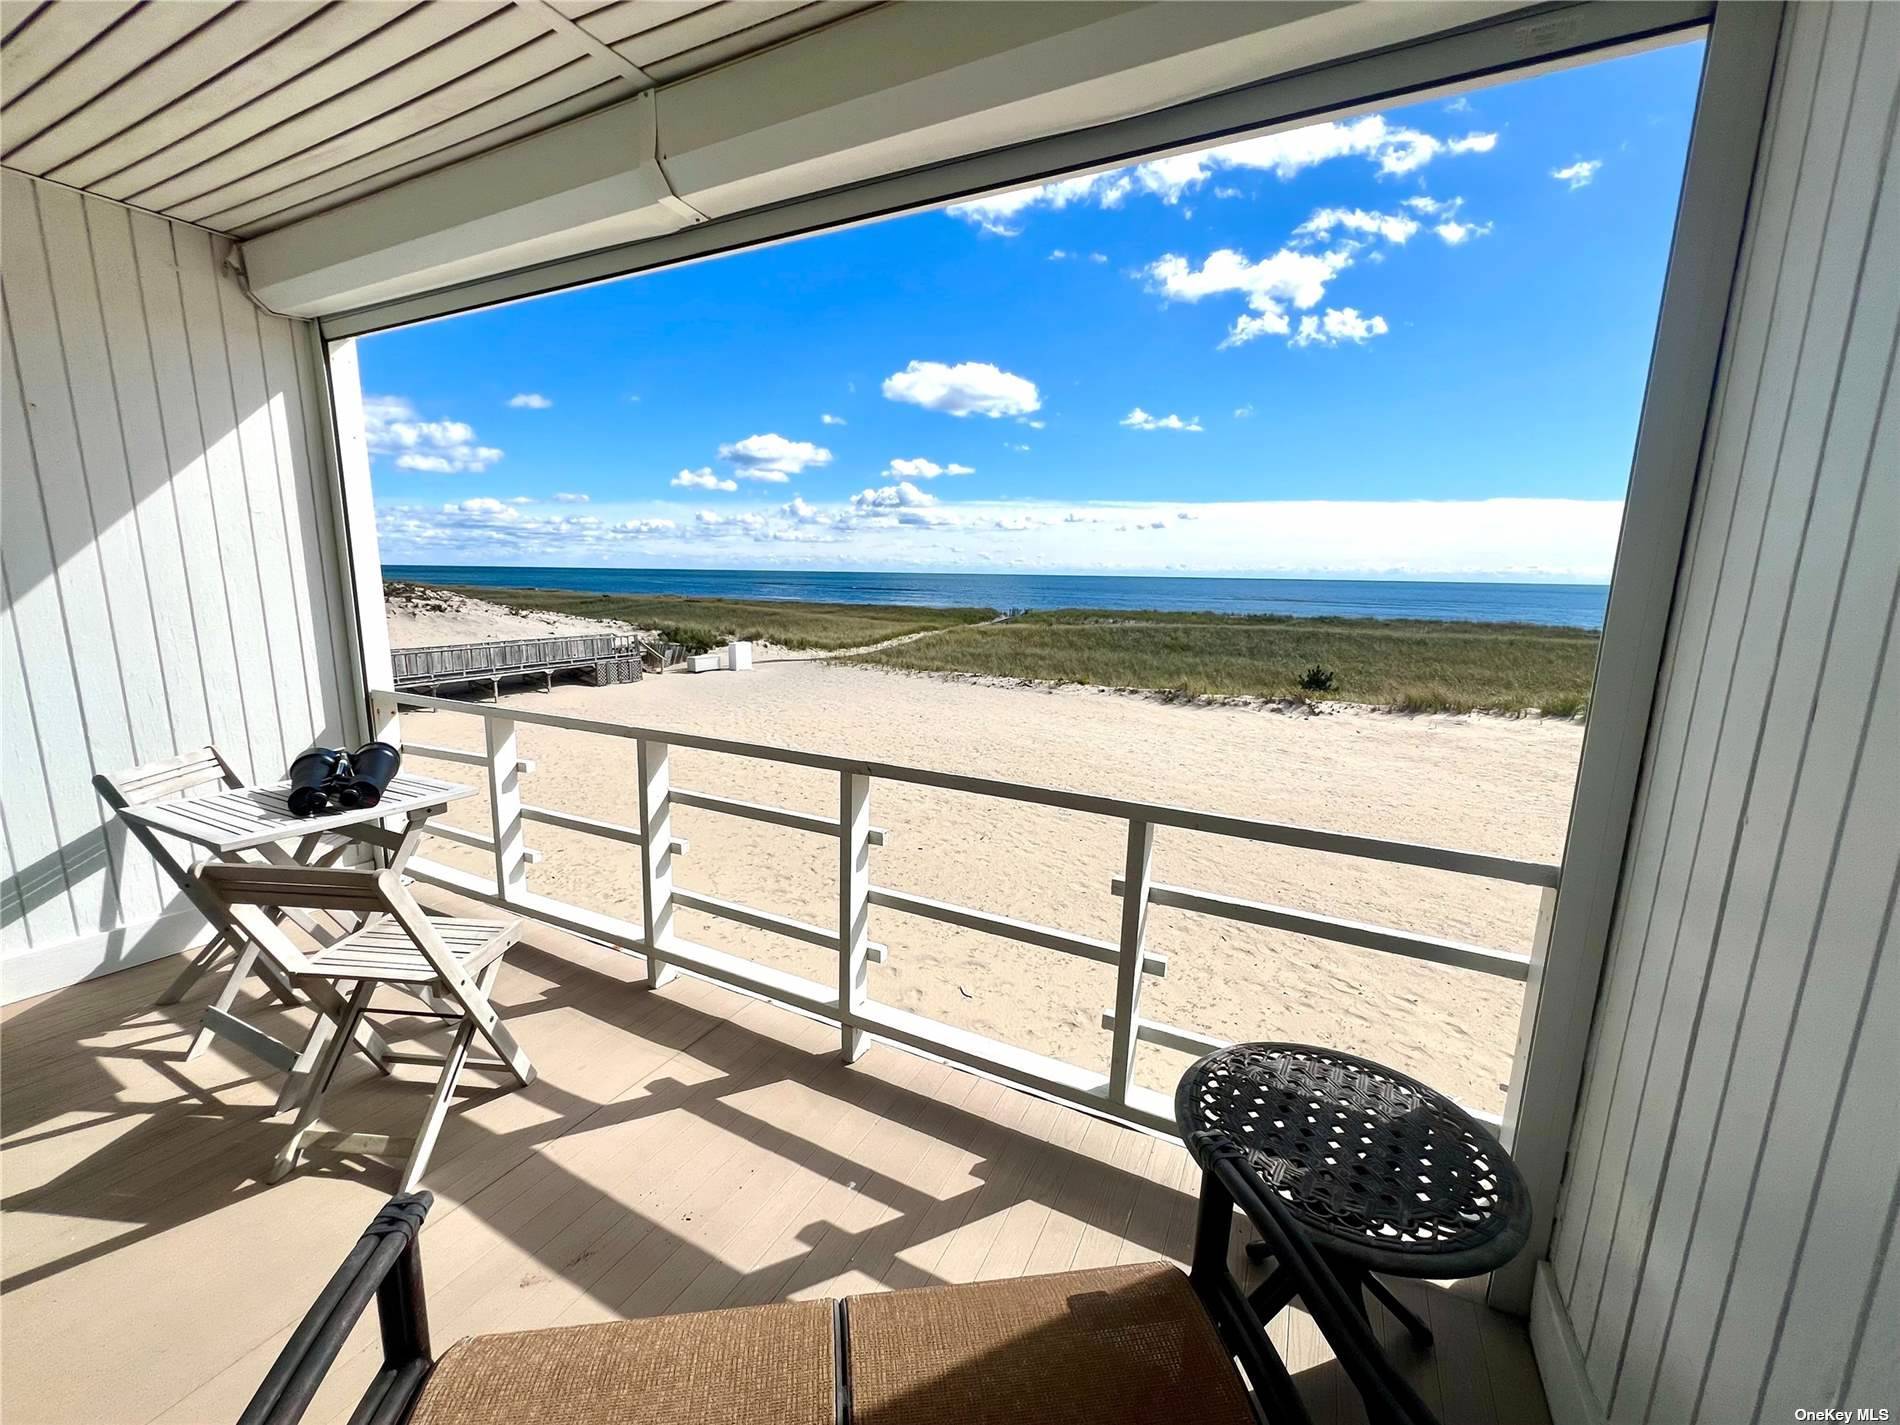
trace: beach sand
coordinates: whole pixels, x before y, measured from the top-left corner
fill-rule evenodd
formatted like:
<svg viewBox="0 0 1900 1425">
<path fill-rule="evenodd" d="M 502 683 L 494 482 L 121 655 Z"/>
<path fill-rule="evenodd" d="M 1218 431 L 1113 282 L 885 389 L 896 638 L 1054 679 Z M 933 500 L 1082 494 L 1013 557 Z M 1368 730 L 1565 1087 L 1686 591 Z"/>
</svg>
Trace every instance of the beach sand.
<svg viewBox="0 0 1900 1425">
<path fill-rule="evenodd" d="M 1309 715 L 1257 708 L 1179 705 L 1111 692 L 997 686 L 790 660 L 742 673 L 650 676 L 638 685 L 506 693 L 502 705 L 897 763 L 1525 858 L 1556 860 L 1561 849 L 1583 730 L 1575 722 L 1471 716 L 1399 716 L 1344 709 Z M 1480 1110 L 1501 1111 L 1523 998 L 1518 982 L 1157 907 L 1147 943 L 1170 958 L 1166 977 L 1147 981 L 1142 1016 L 1227 1039 L 1290 1040 L 1330 1045 L 1399 1067 Z M 1120 911 L 1109 881 L 1123 869 L 1124 822 L 880 780 L 872 785 L 871 820 L 891 836 L 872 856 L 873 880 L 890 887 L 1113 941 Z M 873 998 L 1085 1066 L 1104 1069 L 1110 1040 L 1099 1017 L 1114 1002 L 1114 968 L 877 908 L 870 935 L 890 947 L 889 963 L 869 969 Z M 1170 883 L 1522 952 L 1530 946 L 1539 894 L 1531 888 L 1162 828 L 1155 841 L 1155 878 Z M 675 810 L 675 829 L 691 846 L 675 863 L 676 884 L 825 926 L 836 924 L 834 840 L 694 809 Z M 531 803 L 622 823 L 635 821 L 633 744 L 626 741 L 523 724 L 519 752 L 537 763 L 522 792 Z M 527 869 L 532 890 L 639 922 L 637 850 L 531 823 L 526 838 L 546 859 Z M 836 816 L 836 774 L 686 749 L 673 753 L 674 786 Z M 682 936 L 825 982 L 836 979 L 834 954 L 692 911 L 679 913 Z M 479 719 L 435 711 L 404 715 L 406 738 L 474 750 L 482 744 Z M 1168 1092 L 1190 1057 L 1144 1044 L 1137 1078 Z M 470 870 L 491 871 L 487 854 L 432 840 L 424 854 Z M 487 831 L 485 799 L 452 807 L 449 822 Z M 467 780 L 468 767 L 413 760 L 415 769 Z"/>
<path fill-rule="evenodd" d="M 503 640 L 598 634 L 629 634 L 635 632 L 632 626 L 616 620 L 591 619 L 544 611 L 520 611 L 444 589 L 404 586 L 401 593 L 386 594 L 387 623 L 392 649 Z"/>
</svg>

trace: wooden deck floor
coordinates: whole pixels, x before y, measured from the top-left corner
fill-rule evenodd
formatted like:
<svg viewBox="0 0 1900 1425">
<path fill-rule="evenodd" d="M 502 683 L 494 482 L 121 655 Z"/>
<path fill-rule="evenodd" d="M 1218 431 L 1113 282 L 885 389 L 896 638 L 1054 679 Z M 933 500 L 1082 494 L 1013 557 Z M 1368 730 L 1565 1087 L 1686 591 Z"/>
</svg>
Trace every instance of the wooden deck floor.
<svg viewBox="0 0 1900 1425">
<path fill-rule="evenodd" d="M 430 1315 L 438 1349 L 465 1334 L 1186 1255 L 1196 1182 L 1181 1148 L 881 1044 L 850 1069 L 838 1062 L 835 1029 L 691 979 L 650 994 L 633 987 L 638 962 L 539 931 L 510 956 L 495 998 L 542 1073 L 527 1092 L 467 1089 L 451 1114 L 426 1183 L 438 1199 L 423 1238 Z M 0 1413 L 12 1425 L 36 1422 L 232 1421 L 302 1312 L 394 1184 L 393 1166 L 319 1145 L 301 1173 L 273 1187 L 259 1179 L 286 1126 L 266 1117 L 274 1091 L 236 1051 L 180 1059 L 198 1006 L 152 1007 L 177 966 L 164 961 L 10 1007 L 0 1027 L 0 1192 L 4 1192 Z M 1394 1354 L 1449 1425 L 1537 1425 L 1548 1417 L 1523 1329 L 1460 1290 L 1400 1285 L 1437 1328 L 1439 1347 L 1419 1354 L 1381 1319 Z M 340 1077 L 325 1118 L 356 1132 L 409 1133 L 426 1105 L 427 1087 L 406 1077 L 382 1081 L 359 1059 Z M 1273 1329 L 1322 1425 L 1365 1418 L 1304 1314 L 1291 1311 Z M 307 1419 L 342 1422 L 375 1361 L 373 1320 L 354 1338 Z"/>
</svg>

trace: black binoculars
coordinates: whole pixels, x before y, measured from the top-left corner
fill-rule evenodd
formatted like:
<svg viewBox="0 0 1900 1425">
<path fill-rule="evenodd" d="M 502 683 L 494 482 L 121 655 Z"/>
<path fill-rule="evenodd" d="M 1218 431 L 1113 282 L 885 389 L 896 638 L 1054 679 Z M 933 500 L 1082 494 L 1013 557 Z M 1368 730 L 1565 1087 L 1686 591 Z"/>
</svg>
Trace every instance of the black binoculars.
<svg viewBox="0 0 1900 1425">
<path fill-rule="evenodd" d="M 372 741 L 352 752 L 334 748 L 313 747 L 298 756 L 290 767 L 289 810 L 298 817 L 314 817 L 334 808 L 358 809 L 376 806 L 401 765 L 401 750 L 386 742 Z"/>
</svg>

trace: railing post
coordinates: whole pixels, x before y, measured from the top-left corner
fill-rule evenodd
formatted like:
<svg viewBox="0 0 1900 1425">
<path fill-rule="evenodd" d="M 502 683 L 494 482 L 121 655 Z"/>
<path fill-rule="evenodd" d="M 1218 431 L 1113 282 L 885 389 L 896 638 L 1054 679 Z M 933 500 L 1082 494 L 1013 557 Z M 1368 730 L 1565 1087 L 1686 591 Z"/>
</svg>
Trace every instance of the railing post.
<svg viewBox="0 0 1900 1425">
<path fill-rule="evenodd" d="M 1143 948 L 1148 911 L 1154 826 L 1148 822 L 1130 819 L 1127 840 L 1117 974 L 1116 1010 L 1110 1061 L 1109 1099 L 1113 1105 L 1125 1106 L 1133 1079 L 1138 1037 Z"/>
<path fill-rule="evenodd" d="M 642 739 L 637 742 L 638 793 L 642 887 L 643 928 L 647 947 L 647 973 L 642 984 L 649 989 L 659 989 L 676 977 L 677 970 L 661 953 L 673 942 L 672 846 L 669 747 L 664 743 Z"/>
<path fill-rule="evenodd" d="M 401 747 L 401 736 L 398 703 L 393 694 L 373 690 L 369 697 L 369 716 L 368 727 L 370 738 Z"/>
<path fill-rule="evenodd" d="M 838 911 L 838 1010 L 841 1022 L 842 1057 L 852 1064 L 865 1053 L 866 1035 L 851 1021 L 864 1002 L 867 977 L 870 827 L 870 777 L 846 771 L 840 774 Z"/>
<path fill-rule="evenodd" d="M 484 718 L 487 755 L 487 777 L 494 848 L 496 894 L 506 903 L 518 900 L 526 889 L 523 831 L 516 732 L 516 723 L 509 717 Z"/>
</svg>

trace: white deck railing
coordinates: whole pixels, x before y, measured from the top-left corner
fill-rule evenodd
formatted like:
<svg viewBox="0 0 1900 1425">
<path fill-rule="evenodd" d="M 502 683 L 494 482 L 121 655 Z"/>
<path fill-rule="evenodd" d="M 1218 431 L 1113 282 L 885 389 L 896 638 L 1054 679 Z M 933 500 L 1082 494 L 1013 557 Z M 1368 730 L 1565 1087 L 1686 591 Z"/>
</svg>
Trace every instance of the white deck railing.
<svg viewBox="0 0 1900 1425">
<path fill-rule="evenodd" d="M 378 690 L 370 696 L 377 735 L 397 739 L 400 708 L 429 709 L 479 718 L 486 729 L 484 754 L 409 742 L 409 754 L 484 768 L 493 834 L 432 826 L 431 833 L 493 854 L 495 874 L 488 878 L 415 857 L 406 868 L 418 880 L 646 958 L 650 986 L 683 970 L 838 1023 L 847 1060 L 860 1056 L 867 1034 L 897 1042 L 1124 1120 L 1168 1132 L 1175 1128 L 1171 1101 L 1134 1083 L 1136 1046 L 1142 1041 L 1198 1055 L 1225 1041 L 1140 1016 L 1144 980 L 1166 975 L 1167 960 L 1144 946 L 1148 907 L 1166 906 L 1522 981 L 1528 977 L 1532 956 L 1155 882 L 1149 872 L 1155 829 L 1168 827 L 1539 887 L 1543 893 L 1535 935 L 1546 936 L 1560 868 L 1550 864 L 1295 826 L 1157 804 L 550 713 Z M 869 852 L 886 838 L 870 821 L 871 785 L 881 779 L 1108 817 L 1126 824 L 1125 868 L 1108 889 L 1122 902 L 1118 938 L 1107 941 L 874 884 Z M 889 953 L 868 939 L 868 909 L 874 905 L 1117 967 L 1116 997 L 1100 1020 L 1112 1037 L 1107 1075 L 874 1001 L 866 992 L 866 966 Z M 813 924 L 673 885 L 672 860 L 690 849 L 671 829 L 676 805 L 787 827 L 837 840 L 837 915 L 834 925 Z M 622 824 L 523 803 L 520 779 L 534 767 L 516 754 L 516 727 L 526 723 L 634 742 L 638 771 L 632 822 Z M 531 892 L 524 867 L 541 859 L 523 840 L 530 821 L 641 848 L 642 923 L 637 924 Z M 669 762 L 675 746 L 830 771 L 839 778 L 836 818 L 694 792 L 672 785 Z M 674 910 L 688 909 L 836 952 L 836 983 L 822 983 L 682 938 L 674 928 Z"/>
</svg>

